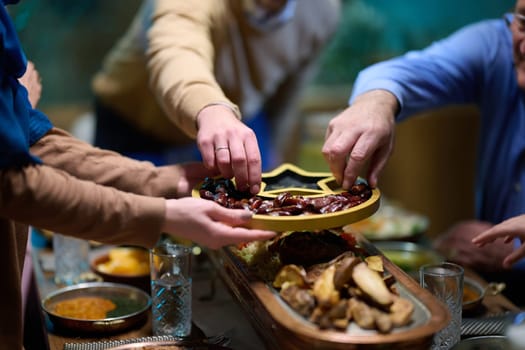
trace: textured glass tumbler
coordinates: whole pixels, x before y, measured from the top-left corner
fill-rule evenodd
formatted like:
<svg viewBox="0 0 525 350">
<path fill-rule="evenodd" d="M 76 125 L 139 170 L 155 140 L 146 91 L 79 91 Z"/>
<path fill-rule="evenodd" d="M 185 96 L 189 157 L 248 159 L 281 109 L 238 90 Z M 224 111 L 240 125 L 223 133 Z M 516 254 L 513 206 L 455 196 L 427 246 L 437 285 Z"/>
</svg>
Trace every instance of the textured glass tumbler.
<svg viewBox="0 0 525 350">
<path fill-rule="evenodd" d="M 53 250 L 55 262 L 55 273 L 54 280 L 57 285 L 71 285 L 82 282 L 81 278 L 84 273 L 89 271 L 89 252 L 90 246 L 89 241 L 68 236 L 55 233 L 53 235 Z"/>
<path fill-rule="evenodd" d="M 150 253 L 151 283 L 152 309 L 152 326 L 154 335 L 169 335 L 178 337 L 182 337 L 190 335 L 191 329 L 192 305 L 192 296 L 191 259 L 192 255 L 191 248 L 176 244 L 166 243 L 153 248 Z"/>
<path fill-rule="evenodd" d="M 447 306 L 451 314 L 451 322 L 443 329 L 434 335 L 431 350 L 446 350 L 451 349 L 454 345 L 460 341 L 461 333 L 462 307 L 463 289 L 464 270 L 460 265 L 446 262 L 436 264 L 428 264 L 420 267 L 420 282 L 421 286 L 429 291 Z"/>
</svg>

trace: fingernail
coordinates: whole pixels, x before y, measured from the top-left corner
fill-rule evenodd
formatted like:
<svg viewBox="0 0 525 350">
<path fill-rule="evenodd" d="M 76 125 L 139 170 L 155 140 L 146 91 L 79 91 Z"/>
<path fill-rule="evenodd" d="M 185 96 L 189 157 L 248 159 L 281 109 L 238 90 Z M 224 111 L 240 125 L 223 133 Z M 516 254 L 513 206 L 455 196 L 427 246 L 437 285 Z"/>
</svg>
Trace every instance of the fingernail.
<svg viewBox="0 0 525 350">
<path fill-rule="evenodd" d="M 254 185 L 251 187 L 251 191 L 249 191 L 253 194 L 258 194 L 260 190 L 260 186 L 258 185 Z"/>
<path fill-rule="evenodd" d="M 241 219 L 245 221 L 251 219 L 253 215 L 252 212 L 251 212 L 247 209 L 245 209 L 241 216 Z"/>
</svg>

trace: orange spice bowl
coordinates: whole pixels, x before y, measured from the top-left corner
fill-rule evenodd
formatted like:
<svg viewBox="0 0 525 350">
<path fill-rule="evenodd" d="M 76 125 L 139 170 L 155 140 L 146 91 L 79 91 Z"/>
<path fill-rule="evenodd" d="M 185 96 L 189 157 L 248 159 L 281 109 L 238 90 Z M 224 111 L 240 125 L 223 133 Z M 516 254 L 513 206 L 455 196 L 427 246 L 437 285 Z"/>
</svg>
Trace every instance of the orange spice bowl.
<svg viewBox="0 0 525 350">
<path fill-rule="evenodd" d="M 469 313 L 473 313 L 478 310 L 482 303 L 485 296 L 486 290 L 481 284 L 471 278 L 465 277 L 464 280 L 463 292 L 462 309 L 463 313 L 467 314 Z"/>
<path fill-rule="evenodd" d="M 91 270 L 102 278 L 104 282 L 121 283 L 139 288 L 149 293 L 150 289 L 149 256 L 149 251 L 143 247 L 125 246 L 120 246 L 111 249 L 105 253 L 97 256 L 91 260 L 90 265 Z"/>
</svg>

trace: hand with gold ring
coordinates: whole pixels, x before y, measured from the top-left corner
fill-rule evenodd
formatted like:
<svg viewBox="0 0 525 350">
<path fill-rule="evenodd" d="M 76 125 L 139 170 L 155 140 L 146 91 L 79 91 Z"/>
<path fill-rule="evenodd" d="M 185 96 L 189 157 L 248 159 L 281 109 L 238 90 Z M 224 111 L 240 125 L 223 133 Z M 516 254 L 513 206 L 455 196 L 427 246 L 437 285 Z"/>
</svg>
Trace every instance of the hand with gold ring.
<svg viewBox="0 0 525 350">
<path fill-rule="evenodd" d="M 221 150 L 228 150 L 229 152 L 229 147 L 227 146 L 218 146 L 216 147 L 215 148 L 215 153 L 216 153 Z"/>
<path fill-rule="evenodd" d="M 236 186 L 241 191 L 249 190 L 253 194 L 259 193 L 262 174 L 261 157 L 256 136 L 253 130 L 240 121 L 230 108 L 222 104 L 212 104 L 202 109 L 197 116 L 197 144 L 201 153 L 205 166 L 211 169 L 215 169 L 225 178 L 235 178 Z"/>
</svg>

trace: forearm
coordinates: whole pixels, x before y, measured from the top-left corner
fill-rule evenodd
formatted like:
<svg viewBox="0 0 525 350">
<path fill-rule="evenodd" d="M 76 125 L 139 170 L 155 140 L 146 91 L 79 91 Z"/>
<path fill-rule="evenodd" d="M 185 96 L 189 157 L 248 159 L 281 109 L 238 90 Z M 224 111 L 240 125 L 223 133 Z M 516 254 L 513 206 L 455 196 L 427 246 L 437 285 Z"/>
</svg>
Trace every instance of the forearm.
<svg viewBox="0 0 525 350">
<path fill-rule="evenodd" d="M 2 216 L 23 223 L 83 238 L 108 243 L 122 243 L 152 246 L 158 239 L 165 212 L 165 200 L 160 198 L 146 197 L 123 192 L 88 181 L 80 180 L 60 170 L 43 165 L 26 167 L 20 170 L 7 170 L 0 172 L 0 212 Z"/>
<path fill-rule="evenodd" d="M 401 120 L 408 116 L 430 109 L 452 104 L 462 104 L 476 102 L 476 94 L 482 81 L 479 73 L 495 53 L 488 54 L 494 50 L 489 46 L 490 40 L 486 38 L 487 28 L 471 27 L 460 31 L 449 37 L 433 44 L 424 50 L 410 52 L 402 56 L 372 65 L 360 72 L 354 84 L 353 92 L 350 103 L 358 96 L 365 92 L 380 89 L 389 91 L 396 96 L 400 106 L 398 119 Z"/>
<path fill-rule="evenodd" d="M 225 3 L 207 0 L 191 3 L 184 0 L 162 0 L 156 2 L 154 20 L 148 35 L 148 43 L 147 62 L 151 87 L 169 118 L 189 136 L 196 137 L 196 116 L 206 106 L 212 103 L 226 103 L 236 110 L 237 106 L 226 97 L 215 78 L 214 71 L 215 49 L 212 36 L 216 35 L 221 36 L 218 32 L 226 30 L 227 26 L 220 27 L 216 24 L 219 18 L 226 16 Z"/>
<path fill-rule="evenodd" d="M 174 198 L 178 197 L 177 185 L 181 174 L 180 166 L 172 166 L 157 168 L 152 164 L 138 161 L 124 157 L 117 153 L 100 149 L 92 146 L 71 136 L 63 130 L 54 128 L 36 144 L 31 147 L 31 152 L 41 158 L 44 164 L 54 168 L 61 169 L 77 178 L 92 181 L 98 184 L 113 187 L 120 190 L 144 195 L 169 198 Z"/>
</svg>

